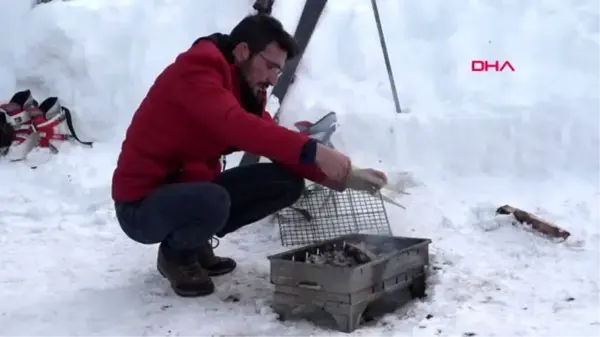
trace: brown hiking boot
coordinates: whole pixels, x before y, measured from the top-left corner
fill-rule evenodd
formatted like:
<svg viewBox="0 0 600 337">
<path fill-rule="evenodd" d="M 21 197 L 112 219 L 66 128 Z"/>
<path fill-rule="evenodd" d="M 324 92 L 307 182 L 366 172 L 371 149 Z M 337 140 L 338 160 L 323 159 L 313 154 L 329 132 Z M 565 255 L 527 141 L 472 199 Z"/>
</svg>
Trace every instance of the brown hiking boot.
<svg viewBox="0 0 600 337">
<path fill-rule="evenodd" d="M 206 271 L 200 265 L 193 254 L 186 262 L 171 261 L 166 258 L 160 246 L 157 261 L 157 269 L 162 276 L 169 280 L 171 287 L 177 295 L 184 297 L 194 297 L 205 296 L 211 294 L 215 291 L 215 287 Z"/>
<path fill-rule="evenodd" d="M 209 276 L 217 276 L 221 275 L 226 274 L 233 271 L 236 267 L 236 263 L 233 259 L 224 257 L 215 256 L 212 243 L 213 239 L 216 243 L 214 246 L 215 249 L 219 244 L 218 239 L 214 238 L 209 241 L 207 241 L 197 253 L 197 260 L 204 270 L 206 270 Z"/>
</svg>

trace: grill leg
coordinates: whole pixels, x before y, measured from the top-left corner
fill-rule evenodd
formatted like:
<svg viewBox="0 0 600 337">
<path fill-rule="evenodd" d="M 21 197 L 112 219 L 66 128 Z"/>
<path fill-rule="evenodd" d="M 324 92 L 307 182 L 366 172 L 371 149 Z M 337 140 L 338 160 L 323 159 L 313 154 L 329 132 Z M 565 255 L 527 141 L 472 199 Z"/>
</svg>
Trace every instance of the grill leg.
<svg viewBox="0 0 600 337">
<path fill-rule="evenodd" d="M 357 304 L 348 306 L 344 305 L 346 308 L 344 313 L 341 312 L 340 307 L 336 308 L 334 313 L 332 308 L 325 308 L 325 310 L 329 312 L 335 320 L 337 324 L 339 331 L 349 333 L 354 331 L 360 326 L 361 322 L 362 315 L 369 303 L 365 301 Z"/>
<path fill-rule="evenodd" d="M 418 277 L 414 278 L 410 286 L 409 287 L 411 295 L 413 299 L 418 298 L 425 298 L 426 296 L 426 276 L 424 271 Z"/>
</svg>

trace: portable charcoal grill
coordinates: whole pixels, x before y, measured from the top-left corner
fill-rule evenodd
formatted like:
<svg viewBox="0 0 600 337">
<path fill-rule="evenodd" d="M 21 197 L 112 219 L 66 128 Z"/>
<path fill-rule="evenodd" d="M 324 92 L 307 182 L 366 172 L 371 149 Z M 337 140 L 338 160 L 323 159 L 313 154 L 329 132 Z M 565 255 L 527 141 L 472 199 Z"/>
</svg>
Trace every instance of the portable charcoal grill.
<svg viewBox="0 0 600 337">
<path fill-rule="evenodd" d="M 270 264 L 271 282 L 275 287 L 272 308 L 284 320 L 296 314 L 307 314 L 319 309 L 329 313 L 335 321 L 339 330 L 345 332 L 352 332 L 359 326 L 366 310 L 375 307 L 377 303 L 384 295 L 406 293 L 410 295 L 407 299 L 425 296 L 426 278 L 426 268 L 429 262 L 429 239 L 398 237 L 383 235 L 357 234 L 349 234 L 319 243 L 310 245 L 269 256 Z M 406 302 L 396 302 L 394 309 Z"/>
</svg>

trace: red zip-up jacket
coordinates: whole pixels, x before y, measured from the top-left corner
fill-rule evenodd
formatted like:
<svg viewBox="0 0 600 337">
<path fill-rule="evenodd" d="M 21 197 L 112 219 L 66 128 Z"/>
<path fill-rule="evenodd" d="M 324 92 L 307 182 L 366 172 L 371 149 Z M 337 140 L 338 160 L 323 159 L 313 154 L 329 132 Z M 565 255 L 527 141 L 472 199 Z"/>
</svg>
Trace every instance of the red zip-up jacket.
<svg viewBox="0 0 600 337">
<path fill-rule="evenodd" d="M 262 116 L 258 116 L 243 109 L 241 103 L 240 74 L 236 67 L 227 60 L 216 44 L 209 40 L 199 41 L 188 50 L 182 53 L 159 75 L 135 113 L 125 136 L 112 181 L 112 196 L 115 201 L 124 202 L 141 200 L 165 183 L 168 177 L 177 172 L 177 182 L 213 182 L 221 172 L 220 157 L 232 148 L 263 156 L 279 163 L 298 175 L 337 190 L 342 190 L 330 182 L 314 163 L 301 164 L 301 155 L 306 143 L 310 141 L 306 135 L 288 129 L 276 124 L 264 109 L 264 98 Z"/>
</svg>

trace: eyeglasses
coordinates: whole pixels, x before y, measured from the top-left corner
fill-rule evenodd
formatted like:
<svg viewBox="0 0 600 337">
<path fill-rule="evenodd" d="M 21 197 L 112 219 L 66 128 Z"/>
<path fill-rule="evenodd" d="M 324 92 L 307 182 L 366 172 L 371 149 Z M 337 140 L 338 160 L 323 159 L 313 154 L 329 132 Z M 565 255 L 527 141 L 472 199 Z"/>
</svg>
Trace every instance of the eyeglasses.
<svg viewBox="0 0 600 337">
<path fill-rule="evenodd" d="M 283 71 L 283 66 L 280 65 L 276 62 L 275 62 L 264 56 L 264 55 L 262 52 L 258 54 L 261 56 L 261 57 L 266 63 L 268 70 L 274 72 L 278 77 Z"/>
</svg>

